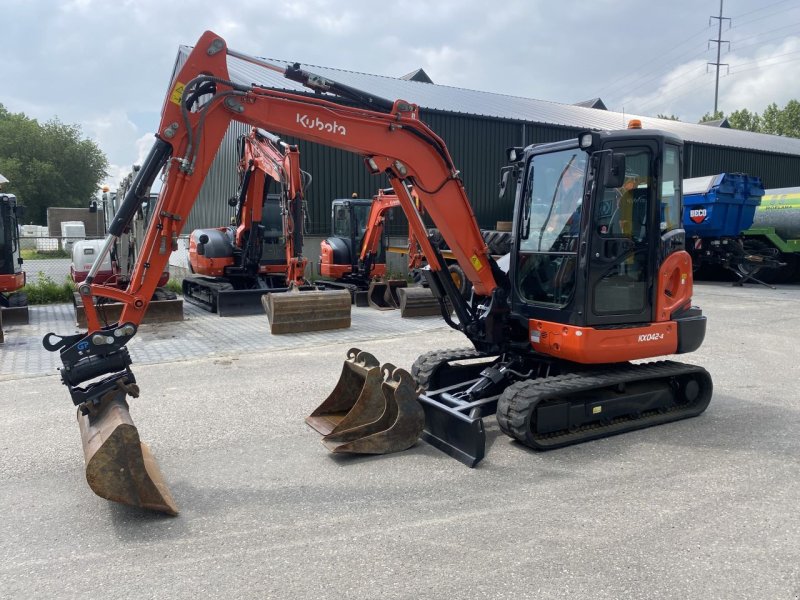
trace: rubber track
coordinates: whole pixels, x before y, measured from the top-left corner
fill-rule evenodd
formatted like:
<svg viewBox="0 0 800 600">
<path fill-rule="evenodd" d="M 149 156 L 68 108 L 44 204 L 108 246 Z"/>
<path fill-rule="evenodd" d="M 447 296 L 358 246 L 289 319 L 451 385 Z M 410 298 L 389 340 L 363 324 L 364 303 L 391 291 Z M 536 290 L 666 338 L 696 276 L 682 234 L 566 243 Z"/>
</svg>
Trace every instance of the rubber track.
<svg viewBox="0 0 800 600">
<path fill-rule="evenodd" d="M 487 355 L 479 352 L 473 348 L 465 347 L 464 348 L 441 350 L 429 352 L 419 356 L 412 365 L 411 373 L 418 385 L 427 391 L 429 382 L 437 369 L 442 365 L 450 361 L 480 358 Z"/>
<path fill-rule="evenodd" d="M 520 381 L 508 387 L 501 396 L 498 402 L 496 417 L 502 431 L 529 447 L 540 449 L 551 449 L 637 429 L 699 415 L 704 411 L 710 401 L 712 390 L 712 382 L 706 370 L 701 367 L 670 361 L 661 361 L 652 363 L 633 364 L 598 372 L 574 373 L 533 380 Z M 529 416 L 540 401 L 550 398 L 569 398 L 572 394 L 610 387 L 623 383 L 675 377 L 688 374 L 705 375 L 705 386 L 701 388 L 698 398 L 693 404 L 675 406 L 665 412 L 654 411 L 635 417 L 625 417 L 614 419 L 607 423 L 595 423 L 586 425 L 575 430 L 536 435 L 530 430 Z"/>
</svg>

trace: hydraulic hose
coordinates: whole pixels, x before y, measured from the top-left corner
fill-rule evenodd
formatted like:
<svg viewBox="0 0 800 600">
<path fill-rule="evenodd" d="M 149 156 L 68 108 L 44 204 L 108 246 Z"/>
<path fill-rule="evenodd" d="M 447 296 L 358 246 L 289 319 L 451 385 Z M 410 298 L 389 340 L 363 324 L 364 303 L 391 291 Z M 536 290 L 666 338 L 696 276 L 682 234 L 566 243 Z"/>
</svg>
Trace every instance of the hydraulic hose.
<svg viewBox="0 0 800 600">
<path fill-rule="evenodd" d="M 142 167 L 138 172 L 122 203 L 116 213 L 108 229 L 109 235 L 119 237 L 129 225 L 142 203 L 159 172 L 171 155 L 172 147 L 169 143 L 158 138 L 146 158 Z"/>
</svg>

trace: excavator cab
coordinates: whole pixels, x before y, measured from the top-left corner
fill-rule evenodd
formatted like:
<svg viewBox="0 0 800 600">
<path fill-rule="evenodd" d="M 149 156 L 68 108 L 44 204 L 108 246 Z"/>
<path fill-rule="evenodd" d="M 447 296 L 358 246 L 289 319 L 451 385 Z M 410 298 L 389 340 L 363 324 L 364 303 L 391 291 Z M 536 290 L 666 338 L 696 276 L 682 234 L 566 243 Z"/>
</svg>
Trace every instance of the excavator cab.
<svg viewBox="0 0 800 600">
<path fill-rule="evenodd" d="M 677 169 L 682 149 L 680 140 L 667 134 L 650 130 L 626 130 L 617 134 L 587 135 L 587 147 L 581 147 L 574 141 L 551 145 L 543 150 L 532 149 L 526 161 L 524 183 L 517 196 L 519 234 L 516 239 L 516 261 L 511 262 L 512 310 L 523 317 L 582 327 L 613 326 L 654 323 L 663 319 L 658 313 L 662 290 L 658 284 L 660 266 L 672 255 L 684 250 L 684 234 L 678 221 L 663 216 L 678 213 L 674 205 L 680 206 L 680 175 Z M 686 302 L 686 297 L 672 296 L 669 303 Z"/>
<path fill-rule="evenodd" d="M 383 276 L 386 272 L 385 257 L 385 244 L 379 239 L 377 253 L 370 266 L 369 273 L 364 273 L 360 260 L 363 244 L 367 233 L 369 217 L 373 203 L 373 199 L 351 198 L 349 199 L 333 199 L 331 215 L 331 236 L 321 242 L 320 276 L 365 287 L 371 278 Z"/>
</svg>

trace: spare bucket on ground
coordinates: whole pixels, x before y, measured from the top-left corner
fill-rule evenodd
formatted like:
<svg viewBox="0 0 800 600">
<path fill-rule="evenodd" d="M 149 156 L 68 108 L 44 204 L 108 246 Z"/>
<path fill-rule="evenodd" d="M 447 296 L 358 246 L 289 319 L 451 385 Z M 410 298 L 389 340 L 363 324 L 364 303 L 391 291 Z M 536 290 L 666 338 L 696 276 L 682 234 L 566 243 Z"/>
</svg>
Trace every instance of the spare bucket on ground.
<svg viewBox="0 0 800 600">
<path fill-rule="evenodd" d="M 87 482 L 92 490 L 100 497 L 126 505 L 135 506 L 172 515 L 178 515 L 177 506 L 167 486 L 157 463 L 147 445 L 142 442 L 130 416 L 126 395 L 138 396 L 138 388 L 134 383 L 112 390 L 86 415 L 79 410 L 77 415 L 85 458 Z"/>
<path fill-rule="evenodd" d="M 433 316 L 442 314 L 440 302 L 434 295 L 430 288 L 416 287 L 398 288 L 399 304 L 401 317 L 405 318 L 423 316 Z M 452 312 L 452 308 L 448 300 L 446 303 L 449 312 Z"/>
<path fill-rule="evenodd" d="M 417 399 L 418 393 L 415 382 L 408 372 L 387 363 L 380 368 L 386 379 L 381 383 L 382 413 L 373 420 L 348 429 L 341 429 L 325 436 L 322 441 L 331 452 L 338 453 L 371 454 L 384 454 L 406 450 L 415 444 L 424 429 L 425 421 L 424 411 Z"/>
<path fill-rule="evenodd" d="M 351 326 L 351 296 L 347 290 L 305 291 L 292 290 L 284 293 L 268 293 L 262 296 L 261 300 L 268 317 L 272 334 L 294 333 L 346 328 Z"/>
<path fill-rule="evenodd" d="M 333 391 L 306 419 L 307 423 L 320 434 L 325 435 L 373 421 L 382 414 L 384 407 L 381 385 L 383 380 L 378 360 L 371 354 L 352 347 L 348 352 L 338 381 Z"/>
<path fill-rule="evenodd" d="M 373 308 L 380 310 L 392 310 L 396 307 L 391 304 L 391 299 L 387 300 L 388 284 L 386 281 L 372 280 L 369 285 L 367 292 L 368 301 L 368 305 Z"/>
</svg>

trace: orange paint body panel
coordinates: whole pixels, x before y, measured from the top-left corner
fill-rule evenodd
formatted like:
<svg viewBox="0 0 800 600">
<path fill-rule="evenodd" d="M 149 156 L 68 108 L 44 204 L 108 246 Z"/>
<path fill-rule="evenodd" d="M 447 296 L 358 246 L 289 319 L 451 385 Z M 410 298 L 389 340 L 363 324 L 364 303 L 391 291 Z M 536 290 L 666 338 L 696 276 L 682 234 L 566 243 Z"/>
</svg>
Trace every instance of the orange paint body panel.
<svg viewBox="0 0 800 600">
<path fill-rule="evenodd" d="M 24 272 L 20 272 L 12 275 L 0 275 L 0 292 L 14 292 L 25 286 L 26 282 L 26 276 Z"/>
<path fill-rule="evenodd" d="M 193 236 L 189 237 L 189 248 L 188 252 L 190 265 L 192 269 L 196 274 L 214 277 L 220 277 L 224 275 L 224 269 L 234 264 L 234 257 L 208 258 L 197 253 L 197 243 Z"/>
<path fill-rule="evenodd" d="M 529 320 L 529 339 L 534 350 L 543 354 L 583 364 L 596 364 L 615 363 L 664 355 L 672 354 L 678 349 L 677 325 L 673 322 L 657 323 L 640 327 L 605 329 L 573 326 L 539 320 Z"/>
</svg>

